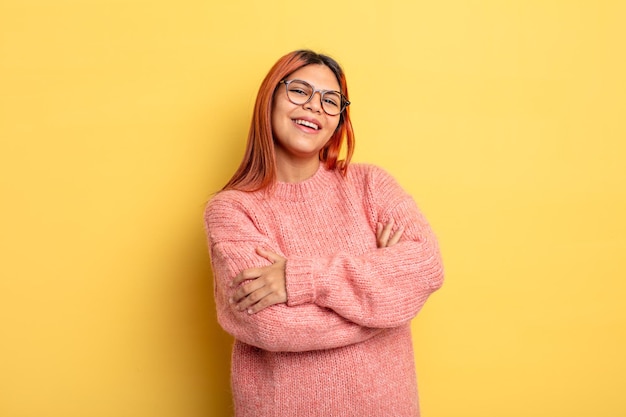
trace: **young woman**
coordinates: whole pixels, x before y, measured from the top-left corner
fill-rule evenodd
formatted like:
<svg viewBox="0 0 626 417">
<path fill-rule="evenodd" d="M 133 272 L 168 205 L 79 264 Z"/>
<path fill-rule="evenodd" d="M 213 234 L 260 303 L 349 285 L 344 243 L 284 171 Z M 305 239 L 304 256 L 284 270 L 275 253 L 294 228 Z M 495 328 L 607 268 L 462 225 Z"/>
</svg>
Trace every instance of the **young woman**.
<svg viewBox="0 0 626 417">
<path fill-rule="evenodd" d="M 404 192 L 394 179 L 378 167 L 362 164 L 349 164 L 354 148 L 346 79 L 338 63 L 327 56 L 304 50 L 292 52 L 279 59 L 265 78 L 258 93 L 244 158 L 235 175 L 207 205 L 205 220 L 215 282 L 215 295 L 219 323 L 235 338 L 232 357 L 232 385 L 236 416 L 311 416 L 402 417 L 419 415 L 410 323 L 430 295 L 443 284 L 443 269 L 436 238 L 411 197 Z M 345 160 L 337 160 L 344 141 L 347 147 Z"/>
</svg>

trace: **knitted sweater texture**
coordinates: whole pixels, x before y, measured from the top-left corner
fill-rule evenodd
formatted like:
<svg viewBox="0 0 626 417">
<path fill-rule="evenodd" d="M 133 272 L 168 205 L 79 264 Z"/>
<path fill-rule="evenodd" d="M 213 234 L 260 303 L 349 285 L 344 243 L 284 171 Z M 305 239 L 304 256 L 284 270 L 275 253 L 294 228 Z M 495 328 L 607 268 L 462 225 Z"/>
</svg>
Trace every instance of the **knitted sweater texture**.
<svg viewBox="0 0 626 417">
<path fill-rule="evenodd" d="M 231 377 L 236 417 L 243 417 L 323 417 L 416 417 L 419 411 L 410 324 L 427 299 L 443 282 L 443 267 L 435 236 L 411 197 L 382 169 L 370 165 L 352 164 L 346 177 L 321 166 L 314 176 L 300 183 L 277 183 L 272 191 L 244 192 L 231 190 L 218 193 L 207 205 L 205 220 L 214 277 L 217 312 L 220 325 L 234 337 Z M 285 256 L 287 302 L 269 307 L 255 314 L 237 311 L 227 301 L 236 289 L 230 288 L 230 282 L 241 270 L 268 265 L 269 261 L 254 253 L 258 245 Z M 400 242 L 388 248 L 376 248 L 376 226 L 378 222 L 387 223 L 391 218 L 405 229 Z"/>
</svg>

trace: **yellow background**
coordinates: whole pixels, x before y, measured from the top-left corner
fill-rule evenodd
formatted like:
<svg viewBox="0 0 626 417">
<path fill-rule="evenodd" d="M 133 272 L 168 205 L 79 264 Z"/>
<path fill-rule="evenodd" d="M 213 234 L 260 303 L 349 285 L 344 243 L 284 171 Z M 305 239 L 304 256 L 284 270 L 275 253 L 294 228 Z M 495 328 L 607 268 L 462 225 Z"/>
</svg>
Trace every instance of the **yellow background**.
<svg viewBox="0 0 626 417">
<path fill-rule="evenodd" d="M 347 70 L 358 146 L 355 160 L 375 163 L 389 170 L 417 199 L 439 236 L 447 269 L 447 282 L 413 323 L 423 416 L 427 417 L 626 416 L 626 304 L 626 127 L 625 3 L 621 1 L 482 0 L 470 1 L 293 1 L 1 0 L 0 13 L 0 417 L 167 417 L 222 416 L 229 414 L 228 366 L 231 340 L 216 325 L 211 278 L 201 219 L 204 202 L 227 181 L 241 158 L 255 94 L 262 77 L 280 55 L 305 46 L 335 56 Z"/>
</svg>

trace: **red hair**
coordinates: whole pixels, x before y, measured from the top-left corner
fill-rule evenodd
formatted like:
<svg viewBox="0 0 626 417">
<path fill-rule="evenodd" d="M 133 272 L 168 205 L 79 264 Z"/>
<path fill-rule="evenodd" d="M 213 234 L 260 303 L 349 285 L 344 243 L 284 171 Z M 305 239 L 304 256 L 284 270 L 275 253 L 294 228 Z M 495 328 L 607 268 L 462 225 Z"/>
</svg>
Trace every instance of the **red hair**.
<svg viewBox="0 0 626 417">
<path fill-rule="evenodd" d="M 276 165 L 271 120 L 274 94 L 280 82 L 290 74 L 305 66 L 313 64 L 325 65 L 334 73 L 340 86 L 342 94 L 349 98 L 346 79 L 342 69 L 337 62 L 330 57 L 307 50 L 298 50 L 281 57 L 270 70 L 261 84 L 257 96 L 243 160 L 234 175 L 222 190 L 233 189 L 245 191 L 256 191 L 273 185 L 276 180 Z M 340 115 L 338 127 L 320 153 L 320 160 L 329 169 L 337 169 L 345 176 L 354 151 L 355 142 L 353 129 L 350 119 L 348 106 Z M 339 155 L 345 138 L 347 146 L 346 156 L 344 160 L 339 160 Z"/>
</svg>

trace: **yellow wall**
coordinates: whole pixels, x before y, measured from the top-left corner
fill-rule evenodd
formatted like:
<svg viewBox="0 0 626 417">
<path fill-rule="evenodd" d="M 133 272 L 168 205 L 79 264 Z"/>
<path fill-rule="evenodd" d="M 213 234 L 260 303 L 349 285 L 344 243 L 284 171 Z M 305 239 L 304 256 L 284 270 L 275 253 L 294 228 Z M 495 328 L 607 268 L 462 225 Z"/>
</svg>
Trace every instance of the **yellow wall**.
<svg viewBox="0 0 626 417">
<path fill-rule="evenodd" d="M 481 0 L 471 1 L 323 1 L 311 3 L 195 0 L 2 0 L 0 6 L 0 417 L 182 417 L 228 415 L 230 403 L 228 384 L 229 339 L 216 324 L 201 216 L 205 200 L 228 179 L 241 157 L 255 91 L 272 62 L 289 50 L 308 46 L 339 58 L 348 73 L 358 145 L 356 160 L 376 163 L 391 171 L 417 199 L 439 235 L 447 267 L 447 282 L 413 324 L 423 411 L 425 417 L 625 416 L 626 288 L 626 127 L 625 3 L 620 1 Z"/>
</svg>

